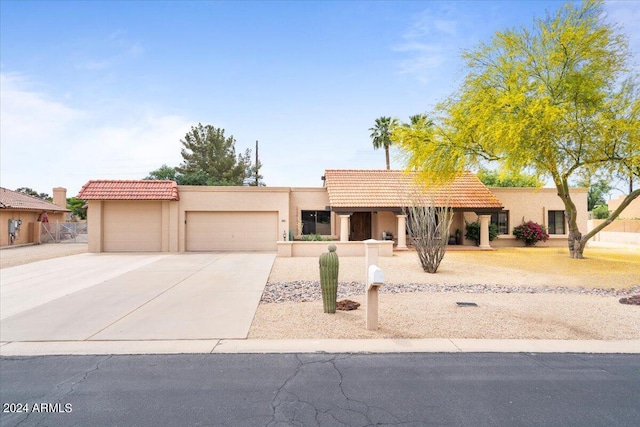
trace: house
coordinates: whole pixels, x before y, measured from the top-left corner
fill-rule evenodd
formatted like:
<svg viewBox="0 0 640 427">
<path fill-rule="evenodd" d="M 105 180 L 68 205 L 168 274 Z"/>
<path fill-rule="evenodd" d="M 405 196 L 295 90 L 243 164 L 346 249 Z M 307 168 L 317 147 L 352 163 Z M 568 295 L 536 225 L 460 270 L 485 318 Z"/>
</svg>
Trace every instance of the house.
<svg viewBox="0 0 640 427">
<path fill-rule="evenodd" d="M 40 242 L 41 223 L 65 222 L 67 213 L 72 212 L 66 208 L 66 189 L 59 187 L 53 189 L 53 203 L 28 195 L 0 187 L 0 246 L 16 245 Z"/>
<path fill-rule="evenodd" d="M 640 198 L 636 198 L 628 205 L 624 209 L 620 214 L 618 218 L 593 237 L 593 241 L 627 245 L 640 245 Z M 612 212 L 619 208 L 627 195 L 622 195 L 617 198 L 608 200 L 608 211 Z M 604 222 L 606 220 L 588 219 L 588 228 L 589 231 Z"/>
<path fill-rule="evenodd" d="M 360 255 L 364 250 L 361 241 L 369 238 L 386 239 L 383 252 L 390 255 L 393 250 L 406 250 L 411 242 L 407 241 L 406 220 L 403 208 L 427 193 L 436 205 L 445 203 L 454 210 L 454 220 L 451 230 L 464 229 L 465 221 L 480 221 L 482 233 L 481 247 L 489 248 L 496 245 L 523 245 L 515 241 L 510 231 L 523 220 L 532 220 L 551 227 L 553 234 L 547 245 L 566 245 L 567 229 L 562 204 L 554 189 L 489 189 L 472 173 L 463 174 L 450 183 L 433 191 L 421 191 L 411 176 L 401 171 L 377 170 L 325 170 L 324 187 L 312 188 L 282 187 L 235 187 L 179 186 L 173 181 L 147 180 L 126 181 L 92 180 L 85 184 L 77 197 L 88 202 L 89 252 L 147 251 L 158 252 L 230 251 L 278 251 L 280 256 L 307 256 L 326 248 L 326 243 L 298 242 L 303 236 L 314 234 L 337 240 L 342 255 Z M 576 189 L 573 194 L 580 211 L 579 223 L 586 226 L 587 204 L 586 189 Z M 490 243 L 487 236 L 490 221 L 498 224 L 500 238 Z M 471 241 L 465 241 L 464 245 L 476 245 Z"/>
</svg>

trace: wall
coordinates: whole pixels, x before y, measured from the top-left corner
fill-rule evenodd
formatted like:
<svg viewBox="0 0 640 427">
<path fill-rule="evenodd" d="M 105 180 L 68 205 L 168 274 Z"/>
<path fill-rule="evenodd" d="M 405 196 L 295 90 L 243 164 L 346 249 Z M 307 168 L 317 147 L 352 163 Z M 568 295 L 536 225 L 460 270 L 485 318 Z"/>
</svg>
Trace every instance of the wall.
<svg viewBox="0 0 640 427">
<path fill-rule="evenodd" d="M 34 211 L 1 209 L 0 212 L 0 246 L 10 246 L 8 230 L 8 219 L 22 220 L 22 224 L 13 245 L 25 244 L 39 242 L 39 236 L 37 236 L 40 230 L 40 226 L 37 221 L 40 215 L 41 211 Z M 65 222 L 66 216 L 65 212 L 54 213 L 48 211 L 47 213 L 50 223 L 61 222 Z"/>
<path fill-rule="evenodd" d="M 397 242 L 398 224 L 395 212 L 383 211 L 376 212 L 372 216 L 372 238 L 378 240 L 382 240 L 382 231 L 391 232 L 394 238 Z"/>
<path fill-rule="evenodd" d="M 278 257 L 318 257 L 323 253 L 327 252 L 327 246 L 334 243 L 337 247 L 337 252 L 339 256 L 350 257 L 365 257 L 365 244 L 361 241 L 350 241 L 346 242 L 332 241 L 331 242 L 325 241 L 314 242 L 308 241 L 298 241 L 292 242 L 278 241 Z M 389 257 L 393 256 L 393 241 L 380 242 L 379 251 L 379 256 L 384 257 Z"/>
<path fill-rule="evenodd" d="M 633 200 L 620 214 L 619 218 L 624 219 L 640 219 L 640 197 Z M 608 207 L 609 211 L 613 211 L 619 207 L 625 197 L 623 194 L 616 199 L 612 199 L 608 201 Z"/>
<path fill-rule="evenodd" d="M 564 205 L 555 188 L 514 188 L 490 187 L 491 192 L 503 203 L 504 210 L 509 211 L 508 217 L 509 223 L 509 235 L 501 235 L 490 243 L 492 247 L 514 246 L 524 246 L 523 242 L 516 240 L 512 233 L 513 228 L 523 221 L 533 221 L 539 224 L 547 226 L 548 217 L 547 213 L 551 210 L 564 210 Z M 584 234 L 587 230 L 587 188 L 571 188 L 571 195 L 578 212 L 577 223 L 578 227 Z M 567 242 L 567 233 L 558 235 L 550 235 L 549 241 L 537 243 L 537 246 L 565 246 Z M 465 213 L 465 220 L 470 221 L 475 221 L 477 217 L 474 213 Z M 465 244 L 475 244 L 466 240 L 465 240 Z M 565 223 L 565 231 L 567 231 Z"/>
</svg>

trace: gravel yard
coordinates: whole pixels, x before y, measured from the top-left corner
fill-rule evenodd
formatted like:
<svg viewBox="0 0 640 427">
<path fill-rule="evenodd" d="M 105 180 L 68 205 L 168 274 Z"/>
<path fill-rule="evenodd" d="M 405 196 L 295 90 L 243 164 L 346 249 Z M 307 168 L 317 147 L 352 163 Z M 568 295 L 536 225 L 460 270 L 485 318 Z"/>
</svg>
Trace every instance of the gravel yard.
<svg viewBox="0 0 640 427">
<path fill-rule="evenodd" d="M 58 244 L 52 243 L 50 244 L 33 245 L 14 247 L 5 247 L 0 250 L 0 268 L 5 268 L 42 260 L 84 253 L 87 253 L 88 243 L 60 243 Z"/>
<path fill-rule="evenodd" d="M 422 338 L 563 339 L 640 339 L 640 306 L 625 305 L 618 302 L 621 297 L 640 293 L 640 248 L 622 249 L 600 248 L 587 249 L 584 260 L 572 260 L 561 248 L 511 248 L 487 252 L 448 252 L 437 274 L 431 275 L 423 272 L 414 252 L 397 253 L 394 257 L 378 259 L 385 276 L 385 283 L 380 292 L 379 314 L 380 329 L 366 332 L 364 298 L 364 257 L 340 258 L 340 274 L 339 299 L 347 297 L 362 304 L 358 310 L 337 312 L 333 315 L 323 313 L 318 280 L 318 260 L 314 258 L 277 258 L 250 331 L 249 338 L 270 339 L 305 338 Z M 459 307 L 455 302 L 475 302 L 479 307 Z"/>
</svg>

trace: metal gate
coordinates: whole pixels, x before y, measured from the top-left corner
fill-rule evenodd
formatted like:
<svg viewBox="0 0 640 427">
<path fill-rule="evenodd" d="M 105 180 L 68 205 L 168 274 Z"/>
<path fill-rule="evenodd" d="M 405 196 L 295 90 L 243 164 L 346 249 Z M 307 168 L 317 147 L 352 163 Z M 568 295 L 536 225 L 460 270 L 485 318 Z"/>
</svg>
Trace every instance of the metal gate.
<svg viewBox="0 0 640 427">
<path fill-rule="evenodd" d="M 88 243 L 87 230 L 87 222 L 73 222 L 57 223 L 41 222 L 40 239 L 40 243 Z"/>
</svg>

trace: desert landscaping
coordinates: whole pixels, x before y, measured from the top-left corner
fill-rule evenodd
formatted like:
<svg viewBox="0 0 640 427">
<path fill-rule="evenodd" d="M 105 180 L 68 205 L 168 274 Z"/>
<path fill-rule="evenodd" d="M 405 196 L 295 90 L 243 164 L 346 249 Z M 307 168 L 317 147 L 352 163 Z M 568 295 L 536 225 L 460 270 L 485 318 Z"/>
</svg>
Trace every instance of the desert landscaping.
<svg viewBox="0 0 640 427">
<path fill-rule="evenodd" d="M 380 258 L 379 263 L 385 274 L 385 284 L 380 290 L 378 331 L 366 331 L 365 324 L 364 289 L 364 257 L 345 257 L 340 259 L 339 299 L 347 298 L 362 304 L 357 310 L 323 314 L 318 279 L 318 260 L 314 258 L 277 258 L 250 331 L 249 339 L 324 338 L 475 338 L 498 339 L 578 339 L 619 340 L 640 338 L 640 306 L 619 303 L 620 298 L 640 294 L 640 249 L 632 247 L 619 248 L 591 247 L 586 250 L 584 260 L 569 259 L 566 248 L 506 248 L 493 251 L 448 251 L 436 275 L 424 273 L 421 269 L 415 252 L 396 252 L 392 258 Z M 473 302 L 478 307 L 458 306 L 456 302 Z"/>
</svg>

